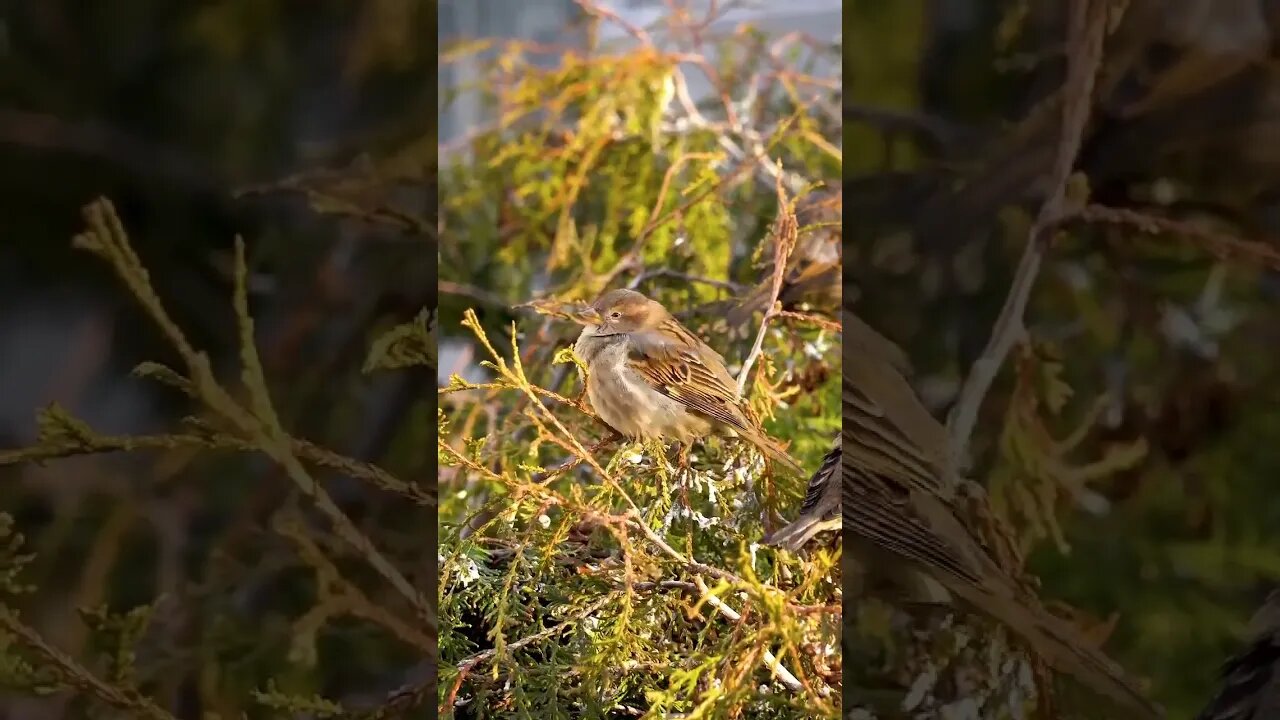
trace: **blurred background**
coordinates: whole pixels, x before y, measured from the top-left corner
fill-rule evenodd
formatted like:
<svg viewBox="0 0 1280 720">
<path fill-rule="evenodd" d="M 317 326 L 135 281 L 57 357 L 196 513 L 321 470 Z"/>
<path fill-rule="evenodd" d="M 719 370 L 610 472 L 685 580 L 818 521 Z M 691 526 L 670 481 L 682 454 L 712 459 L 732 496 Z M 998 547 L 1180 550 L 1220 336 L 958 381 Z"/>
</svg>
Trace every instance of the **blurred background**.
<svg viewBox="0 0 1280 720">
<path fill-rule="evenodd" d="M 511 38 L 582 48 L 586 41 L 585 16 L 581 7 L 575 0 L 485 0 L 481 3 L 462 0 L 442 0 L 439 5 L 438 39 L 442 45 L 462 39 Z M 748 21 L 773 36 L 795 31 L 834 42 L 840 34 L 841 3 L 833 0 L 800 0 L 784 3 L 749 0 L 713 3 L 705 0 L 678 3 L 692 12 L 704 13 L 718 5 L 713 25 L 722 31 Z M 439 78 L 441 91 L 440 138 L 446 145 L 468 129 L 480 126 L 488 118 L 478 95 L 459 91 L 474 85 L 486 56 L 479 54 L 455 63 L 441 64 Z M 652 26 L 669 12 L 672 4 L 661 0 L 622 0 L 607 6 L 624 21 L 640 27 Z M 626 31 L 617 24 L 604 24 L 599 31 L 601 40 L 627 42 Z M 703 78 L 695 75 L 691 92 L 700 99 L 708 89 Z"/>
<path fill-rule="evenodd" d="M 979 419 L 975 462 L 997 508 L 1011 520 L 1044 596 L 1076 606 L 1121 663 L 1144 679 L 1172 718 L 1191 718 L 1213 695 L 1220 663 L 1243 646 L 1246 622 L 1269 590 L 1280 583 L 1280 453 L 1280 376 L 1277 364 L 1280 218 L 1280 165 L 1274 140 L 1280 121 L 1280 70 L 1276 54 L 1280 4 L 1263 0 L 1135 0 L 1113 10 L 1092 112 L 1070 190 L 1073 201 L 1090 203 L 1093 222 L 1069 222 L 1057 237 L 1038 281 L 1027 316 L 1032 344 L 1001 376 Z M 950 409 L 958 385 L 985 344 L 1040 204 L 1058 145 L 1060 106 L 1054 101 L 1066 68 L 1066 2 L 860 1 L 844 7 L 846 202 L 852 207 L 845 261 L 847 292 L 864 318 L 909 349 L 920 389 L 940 414 Z M 867 683 L 893 687 L 883 676 Z"/>
<path fill-rule="evenodd" d="M 123 0 L 90 8 L 63 0 L 0 2 L 0 453 L 37 441 L 36 410 L 55 401 L 103 433 L 161 432 L 198 410 L 176 392 L 128 373 L 141 360 L 177 361 L 103 262 L 69 247 L 84 204 L 102 194 L 113 200 L 167 308 L 230 383 L 238 374 L 230 296 L 232 238 L 246 238 L 259 343 L 284 424 L 300 436 L 424 481 L 431 467 L 429 386 L 423 372 L 360 373 L 372 339 L 433 303 L 435 253 L 422 250 L 430 231 L 436 157 L 472 150 L 462 139 L 493 116 L 482 100 L 462 93 L 483 74 L 484 54 L 436 65 L 442 92 L 433 109 L 426 36 L 435 22 L 438 39 L 506 37 L 583 47 L 590 30 L 575 2 L 442 2 L 439 9 L 421 0 L 160 2 Z M 1107 649 L 1150 683 L 1173 717 L 1189 717 L 1210 697 L 1219 662 L 1240 646 L 1247 616 L 1280 577 L 1276 446 L 1280 447 L 1276 246 L 1280 218 L 1277 165 L 1277 4 L 1268 0 L 1132 0 L 1109 38 L 1096 106 L 1079 164 L 1091 202 L 1180 223 L 1159 237 L 1123 222 L 1071 225 L 1042 274 L 1029 315 L 1035 352 L 999 382 L 980 422 L 976 463 L 991 470 L 989 490 L 1014 518 L 1045 595 L 1078 606 L 1102 627 L 1117 613 Z M 774 37 L 795 29 L 843 48 L 845 142 L 853 151 L 844 189 L 854 204 L 845 288 L 867 320 L 910 350 L 923 394 L 941 414 L 982 346 L 1005 293 L 1056 142 L 1055 126 L 1034 120 L 1063 77 L 1063 4 L 1030 0 L 861 0 L 847 5 L 800 1 L 735 5 L 725 27 L 750 19 Z M 0 467 L 0 502 L 36 556 L 21 578 L 36 591 L 3 599 L 51 643 L 93 670 L 107 671 L 105 629 L 91 629 L 75 608 L 104 606 L 118 613 L 161 599 L 137 647 L 138 684 L 178 717 L 268 715 L 255 689 L 320 694 L 366 708 L 430 673 L 420 654 L 378 624 L 310 614 L 318 596 L 314 574 L 271 523 L 293 500 L 288 482 L 256 455 L 153 452 Z M 417 586 L 429 587 L 424 512 L 334 473 L 325 486 Z M 83 718 L 85 701 L 13 688 L 0 696 L 5 718 Z M 452 283 L 482 277 L 505 303 L 531 298 L 535 287 L 510 283 L 485 257 L 452 255 Z M 445 323 L 438 380 L 477 368 L 469 340 Z M 626 21 L 644 27 L 666 10 L 662 2 L 618 2 L 610 7 Z M 1027 437 L 1058 465 L 1036 474 L 1019 453 Z M 1049 502 L 1018 499 L 1016 482 L 1030 482 Z M 605 39 L 626 43 L 617 24 L 598 24 Z M 1060 402 L 1045 399 L 1058 380 L 1073 392 Z M 492 309 L 485 326 L 502 327 L 511 316 Z M 1033 404 L 1035 422 L 1004 410 Z M 1084 425 L 1080 445 L 1050 446 L 1067 438 Z M 357 578 L 370 593 L 381 593 L 377 578 Z M 743 237 L 765 225 L 742 220 Z"/>
<path fill-rule="evenodd" d="M 85 228 L 80 208 L 101 195 L 112 200 L 165 306 L 196 347 L 206 351 L 234 394 L 239 374 L 235 324 L 231 310 L 233 239 L 240 234 L 247 244 L 252 312 L 269 383 L 285 428 L 332 449 L 420 478 L 433 461 L 414 439 L 430 432 L 423 372 L 360 373 L 371 342 L 383 329 L 412 318 L 434 298 L 434 257 L 426 241 L 434 204 L 435 118 L 431 44 L 422 42 L 436 22 L 435 4 L 418 0 L 332 1 L 245 0 L 84 3 L 0 1 L 0 339 L 0 453 L 37 442 L 37 411 L 54 401 L 102 433 L 153 433 L 174 429 L 183 416 L 204 413 L 171 388 L 129 374 L 143 360 L 182 364 L 104 261 L 71 247 L 71 236 Z M 430 674 L 420 652 L 371 623 L 315 609 L 320 592 L 294 542 L 271 530 L 282 509 L 298 503 L 288 481 L 260 455 L 178 451 L 105 455 L 0 467 L 0 508 L 11 514 L 35 558 L 21 577 L 35 592 L 2 600 L 50 643 L 93 671 L 106 672 L 111 646 L 76 613 L 102 605 L 115 614 L 155 602 L 150 627 L 137 638 L 137 684 L 177 717 L 267 717 L 268 709 L 253 692 L 317 693 L 367 708 L 396 688 Z M 434 574 L 416 549 L 427 540 L 402 528 L 426 510 L 392 502 L 366 485 L 331 472 L 321 477 L 339 503 L 394 561 L 426 588 Z M 90 703 L 62 692 L 43 696 L 12 686 L 0 696 L 0 717 L 28 720 L 85 717 Z M 5 660 L 31 656 L 5 639 Z M 321 521 L 310 527 L 321 545 L 328 541 Z M 351 557 L 325 546 L 345 570 Z"/>
</svg>

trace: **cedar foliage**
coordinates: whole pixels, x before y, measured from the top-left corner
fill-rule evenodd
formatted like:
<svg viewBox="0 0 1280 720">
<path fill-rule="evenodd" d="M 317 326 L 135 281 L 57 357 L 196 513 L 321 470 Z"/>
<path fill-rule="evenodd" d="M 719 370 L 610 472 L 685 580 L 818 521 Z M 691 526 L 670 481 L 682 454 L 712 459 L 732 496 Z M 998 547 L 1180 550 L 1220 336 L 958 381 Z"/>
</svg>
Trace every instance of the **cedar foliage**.
<svg viewBox="0 0 1280 720">
<path fill-rule="evenodd" d="M 460 718 L 835 718 L 839 716 L 840 549 L 827 542 L 796 558 L 759 546 L 766 527 L 794 517 L 806 480 L 767 473 L 755 452 L 732 440 L 710 440 L 692 447 L 689 473 L 678 471 L 672 448 L 599 442 L 610 435 L 583 403 L 571 345 L 578 331 L 565 314 L 611 287 L 634 287 L 661 301 L 725 356 L 733 371 L 743 364 L 761 323 L 759 313 L 741 328 L 724 321 L 736 298 L 767 277 L 776 255 L 838 226 L 814 207 L 837 200 L 840 169 L 838 50 L 802 37 L 773 38 L 750 27 L 711 30 L 699 12 L 675 13 L 651 29 L 627 28 L 626 47 L 595 42 L 600 23 L 617 23 L 600 5 L 583 4 L 592 21 L 586 48 L 566 49 L 516 42 L 446 48 L 444 59 L 489 50 L 478 88 L 498 120 L 441 151 L 441 344 L 463 354 L 440 392 L 439 434 L 441 550 L 440 714 Z M 799 306 L 771 318 L 748 386 L 751 405 L 803 465 L 815 469 L 838 429 L 839 316 Z M 684 87 L 687 77 L 707 76 L 715 89 L 695 107 Z M 794 676 L 793 686 L 772 678 L 765 666 L 769 652 Z M 800 227 L 775 233 L 798 215 Z"/>
<path fill-rule="evenodd" d="M 1065 79 L 1083 51 L 1066 20 L 1080 4 L 1012 0 L 999 3 L 857 3 L 845 12 L 846 146 L 853 154 L 844 193 L 852 207 L 845 267 L 866 320 L 906 347 L 921 386 L 941 417 L 985 343 L 1053 183 L 1058 150 L 1074 142 L 1063 129 L 1063 104 L 1088 107 L 1065 187 L 1065 210 L 1053 225 L 1025 316 L 1026 327 L 981 410 L 971 456 L 1000 522 L 1014 541 L 1011 557 L 1038 580 L 1041 595 L 1092 633 L 1112 657 L 1150 684 L 1150 694 L 1174 717 L 1192 717 L 1212 695 L 1220 663 L 1236 650 L 1243 625 L 1277 579 L 1276 364 L 1267 361 L 1277 336 L 1274 304 L 1277 166 L 1262 140 L 1274 128 L 1275 54 L 1267 45 L 1278 19 L 1263 3 L 1086 2 L 1104 36 L 1099 72 L 1087 93 Z M 850 616 L 857 632 L 846 644 L 845 666 L 866 669 L 856 682 L 865 712 L 895 718 L 905 699 L 917 713 L 947 712 L 969 717 L 1108 717 L 1110 711 L 1071 686 L 1054 687 L 1020 671 L 1001 632 L 965 614 L 908 612 L 884 598 L 866 598 Z"/>
<path fill-rule="evenodd" d="M 435 690 L 435 573 L 422 548 L 433 548 L 435 508 L 429 382 L 434 354 L 434 121 L 429 78 L 433 48 L 419 41 L 434 21 L 435 7 L 415 0 L 362 3 L 322 0 L 304 8 L 276 0 L 168 3 L 127 0 L 96 7 L 52 0 L 6 12 L 0 176 L 7 237 L 0 264 L 24 271 L 20 290 L 89 296 L 79 320 L 107 339 L 90 347 L 35 359 L 55 369 L 91 369 L 89 389 L 68 391 L 67 407 L 26 408 L 39 435 L 29 446 L 0 449 L 0 536 L 0 715 L 77 718 L 356 718 L 396 720 L 427 715 Z M 67 410 L 105 386 L 107 395 L 146 406 L 118 414 L 150 427 L 124 432 Z M 314 95 L 343 106 L 327 114 L 305 106 Z M 320 168 L 276 183 L 260 184 L 297 168 Z"/>
<path fill-rule="evenodd" d="M 401 480 L 378 466 L 345 457 L 291 435 L 281 422 L 266 379 L 249 310 L 245 245 L 238 238 L 235 246 L 233 307 L 240 344 L 238 383 L 228 384 L 217 376 L 206 352 L 195 347 L 168 314 L 110 201 L 100 199 L 85 208 L 87 230 L 74 238 L 74 246 L 103 260 L 171 344 L 182 365 L 174 367 L 150 361 L 137 365 L 134 374 L 169 386 L 189 398 L 198 409 L 176 432 L 142 436 L 103 435 L 54 404 L 39 414 L 39 438 L 34 446 L 0 452 L 0 466 L 141 450 L 260 453 L 276 464 L 295 490 L 272 518 L 273 530 L 295 547 L 292 562 L 314 575 L 314 603 L 307 612 L 292 619 L 287 646 L 252 643 L 258 651 L 285 652 L 282 680 L 279 669 L 268 670 L 269 680 L 243 698 L 222 700 L 221 705 L 249 701 L 249 707 L 284 713 L 312 713 L 322 717 L 396 718 L 420 701 L 429 685 L 406 688 L 378 706 L 355 710 L 305 690 L 315 682 L 304 671 L 318 666 L 320 634 L 349 615 L 394 636 L 429 664 L 434 664 L 436 615 L 432 601 L 336 501 L 319 479 L 321 470 L 337 470 L 426 513 L 436 504 L 430 490 L 414 482 Z M 81 616 L 90 633 L 96 669 L 51 646 L 7 601 L 0 609 L 5 655 L 3 683 L 38 695 L 67 690 L 135 717 L 172 720 L 176 717 L 151 695 L 162 664 L 153 651 L 147 654 L 145 674 L 136 660 L 151 618 L 164 597 L 123 612 L 111 612 L 106 606 L 81 608 Z M 424 318 L 390 331 L 378 341 L 365 366 L 369 370 L 430 363 Z M 19 582 L 33 555 L 22 553 L 23 536 L 13 532 L 11 517 L 2 515 L 7 552 L 2 556 L 6 594 L 12 596 L 39 590 Z M 370 594 L 354 576 L 369 573 L 390 588 L 393 600 Z M 184 603 L 196 600 L 194 588 L 182 588 Z M 205 717 L 222 716 L 211 707 Z M 345 566 L 353 559 L 363 570 Z"/>
</svg>

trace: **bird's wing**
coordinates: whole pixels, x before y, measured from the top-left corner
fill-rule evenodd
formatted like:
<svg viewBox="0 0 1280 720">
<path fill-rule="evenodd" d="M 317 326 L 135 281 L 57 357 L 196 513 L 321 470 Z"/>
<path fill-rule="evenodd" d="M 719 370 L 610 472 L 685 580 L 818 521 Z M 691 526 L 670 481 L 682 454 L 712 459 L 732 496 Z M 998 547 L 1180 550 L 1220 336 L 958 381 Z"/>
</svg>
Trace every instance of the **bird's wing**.
<svg viewBox="0 0 1280 720">
<path fill-rule="evenodd" d="M 1161 710 L 1150 703 L 1120 667 L 1091 645 L 1075 626 L 1045 611 L 1035 598 L 1023 596 L 1012 579 L 989 557 L 947 505 L 934 495 L 907 488 L 847 462 L 843 472 L 842 520 L 845 528 L 860 538 L 911 561 L 973 607 L 1009 627 L 1054 668 L 1069 673 L 1098 692 L 1141 712 L 1141 718 L 1161 717 Z M 1255 720 L 1255 716 L 1238 716 L 1239 720 Z M 1226 720 L 1226 716 L 1202 720 Z"/>
<path fill-rule="evenodd" d="M 1274 591 L 1256 615 L 1252 624 L 1253 637 L 1247 648 L 1227 661 L 1223 668 L 1220 689 L 1200 714 L 1196 715 L 1196 720 L 1260 720 L 1280 717 L 1280 590 Z"/>
<path fill-rule="evenodd" d="M 828 515 L 838 514 L 840 494 L 836 486 L 837 470 L 841 467 L 842 457 L 842 446 L 838 441 L 835 446 L 824 458 L 819 468 L 811 477 L 806 490 L 806 496 L 799 512 L 800 516 L 818 511 L 823 502 L 824 497 L 832 496 L 835 502 L 831 503 L 829 507 L 821 507 L 821 513 L 824 518 Z"/>
<path fill-rule="evenodd" d="M 919 515 L 913 502 L 912 491 L 858 464 L 855 459 L 843 462 L 841 510 L 843 523 L 850 531 L 880 547 L 917 562 L 934 571 L 942 571 L 958 580 L 976 586 L 981 584 L 982 578 L 957 548 L 934 531 L 923 516 Z M 846 451 L 852 444 L 846 439 Z"/>
<path fill-rule="evenodd" d="M 945 476 L 942 470 L 946 464 L 948 441 L 945 427 L 927 410 L 906 378 L 910 373 L 909 362 L 901 349 L 846 310 L 843 317 L 844 335 L 843 372 L 848 379 L 845 386 L 845 407 L 852 401 L 865 420 L 869 416 L 892 427 L 892 432 L 910 446 L 915 463 L 933 467 L 934 484 L 936 488 Z"/>
<path fill-rule="evenodd" d="M 890 364 L 864 354 L 856 355 L 852 364 L 846 352 L 842 403 L 843 419 L 842 522 L 857 537 L 915 563 L 977 609 L 1015 629 L 1048 663 L 1077 677 L 1092 688 L 1151 717 L 1160 714 L 1112 661 L 1084 642 L 1076 628 L 1044 611 L 1035 598 L 1024 597 L 1016 584 L 989 555 L 949 502 L 938 453 L 945 447 L 945 432 L 913 396 L 905 379 Z M 934 443 L 934 453 L 922 448 Z"/>
<path fill-rule="evenodd" d="M 840 511 L 842 490 L 838 481 L 842 452 L 841 444 L 838 440 L 836 445 L 825 457 L 820 467 L 810 478 L 804 502 L 796 519 L 772 533 L 763 540 L 766 544 L 779 546 L 796 552 L 813 537 L 826 530 L 840 529 L 842 522 Z"/>
<path fill-rule="evenodd" d="M 727 398 L 736 398 L 737 379 L 728 372 L 722 356 L 673 317 L 668 317 L 661 323 L 659 335 L 686 347 L 695 349 L 695 354 L 700 363 L 715 377 L 718 391 L 724 393 Z"/>
<path fill-rule="evenodd" d="M 751 433 L 757 432 L 736 401 L 736 387 L 719 357 L 707 346 L 675 323 L 683 333 L 679 334 L 650 331 L 632 332 L 629 347 L 629 366 L 654 389 L 699 414 L 720 422 L 740 432 Z"/>
<path fill-rule="evenodd" d="M 879 476 L 909 488 L 938 493 L 944 491 L 943 474 L 937 460 L 924 452 L 911 436 L 893 422 L 883 407 L 846 372 L 843 379 L 842 401 L 847 461 Z"/>
</svg>

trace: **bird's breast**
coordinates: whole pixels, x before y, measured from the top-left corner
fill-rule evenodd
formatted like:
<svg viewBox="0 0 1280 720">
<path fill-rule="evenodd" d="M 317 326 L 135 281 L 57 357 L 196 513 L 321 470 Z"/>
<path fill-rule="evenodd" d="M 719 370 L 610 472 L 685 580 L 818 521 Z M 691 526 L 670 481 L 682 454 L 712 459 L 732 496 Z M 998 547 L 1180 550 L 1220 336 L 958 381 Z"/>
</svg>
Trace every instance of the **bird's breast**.
<svg viewBox="0 0 1280 720">
<path fill-rule="evenodd" d="M 588 363 L 587 395 L 593 409 L 602 420 L 620 433 L 633 438 L 675 439 L 683 442 L 707 434 L 711 428 L 708 422 L 690 413 L 683 405 L 652 388 L 627 362 L 626 342 L 615 342 L 589 348 L 591 359 Z"/>
</svg>

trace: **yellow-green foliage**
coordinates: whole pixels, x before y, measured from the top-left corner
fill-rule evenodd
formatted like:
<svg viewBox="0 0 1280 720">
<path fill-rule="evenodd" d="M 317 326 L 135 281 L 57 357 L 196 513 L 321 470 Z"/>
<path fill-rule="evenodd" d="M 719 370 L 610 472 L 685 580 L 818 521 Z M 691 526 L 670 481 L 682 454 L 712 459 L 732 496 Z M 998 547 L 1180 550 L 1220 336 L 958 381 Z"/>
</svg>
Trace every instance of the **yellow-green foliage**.
<svg viewBox="0 0 1280 720">
<path fill-rule="evenodd" d="M 100 433 L 55 404 L 38 414 L 38 441 L 30 447 L 0 452 L 0 467 L 122 451 L 162 450 L 179 456 L 189 451 L 259 453 L 271 459 L 294 488 L 289 500 L 273 514 L 274 531 L 294 547 L 289 561 L 315 577 L 314 594 L 299 584 L 309 610 L 291 620 L 287 651 L 259 636 L 239 637 L 230 617 L 214 611 L 208 619 L 211 634 L 229 634 L 205 647 L 213 657 L 227 650 L 223 642 L 243 643 L 241 653 L 259 653 L 274 660 L 266 679 L 249 677 L 250 688 L 239 687 L 242 678 L 211 678 L 206 689 L 209 719 L 223 716 L 214 706 L 257 715 L 307 712 L 319 717 L 397 718 L 422 701 L 426 685 L 357 711 L 319 696 L 317 637 L 340 620 L 351 617 L 391 635 L 429 665 L 434 662 L 436 617 L 430 598 L 364 529 L 356 524 L 318 479 L 320 470 L 336 470 L 391 495 L 428 517 L 436 501 L 427 488 L 399 479 L 382 468 L 337 454 L 291 435 L 276 412 L 255 343 L 254 324 L 248 309 L 247 268 L 244 243 L 236 240 L 232 305 L 238 329 L 240 383 L 219 380 L 205 351 L 196 348 L 169 315 L 111 203 L 101 199 L 86 207 L 87 228 L 73 243 L 105 261 L 171 345 L 181 365 L 172 367 L 150 361 L 138 365 L 134 374 L 169 385 L 187 397 L 198 411 L 177 430 L 166 434 L 117 436 Z M 11 688 L 36 695 L 68 690 L 98 706 L 109 706 L 129 717 L 176 720 L 151 693 L 158 677 L 155 652 L 149 653 L 145 677 L 138 670 L 138 651 L 162 597 L 120 613 L 101 606 L 80 608 L 80 618 L 88 631 L 90 664 L 64 653 L 19 616 L 16 594 L 38 590 L 21 584 L 21 573 L 34 556 L 19 552 L 22 542 L 7 515 L 0 515 L 0 539 L 7 541 L 0 565 L 0 682 Z M 401 367 L 429 362 L 426 313 L 415 323 L 393 330 L 375 343 L 366 368 Z M 357 576 L 366 574 L 389 591 L 390 599 L 367 589 Z M 323 519 L 317 527 L 307 527 L 310 512 Z M 251 632 L 262 633 L 263 618 Z M 359 572 L 345 565 L 355 559 Z"/>
<path fill-rule="evenodd" d="M 595 447 L 610 434 L 583 403 L 571 346 L 577 327 L 563 319 L 570 306 L 614 287 L 633 286 L 661 301 L 739 368 L 752 345 L 762 316 L 734 329 L 723 320 L 734 299 L 765 279 L 775 250 L 774 221 L 819 183 L 833 190 L 840 174 L 838 120 L 822 106 L 838 100 L 838 90 L 814 82 L 798 69 L 769 78 L 768 38 L 749 30 L 724 40 L 714 73 L 730 98 L 741 99 L 751 77 L 763 81 L 752 113 L 730 128 L 721 102 L 713 97 L 693 116 L 679 99 L 685 73 L 702 72 L 653 47 L 596 48 L 535 66 L 520 43 L 501 45 L 478 91 L 491 101 L 499 121 L 470 135 L 441 168 L 441 339 L 464 353 L 468 379 L 456 374 L 440 389 L 440 713 L 459 718 L 796 718 L 839 717 L 839 548 L 818 541 L 800 558 L 760 546 L 768 512 L 793 519 L 807 480 L 766 473 L 756 452 L 738 441 L 710 439 L 691 448 L 687 473 L 676 467 L 675 448 L 618 443 Z M 815 469 L 838 430 L 839 339 L 830 316 L 803 312 L 770 320 L 749 396 L 771 431 L 808 468 Z M 800 683 L 793 688 L 771 677 L 766 656 L 776 658 Z"/>
</svg>

